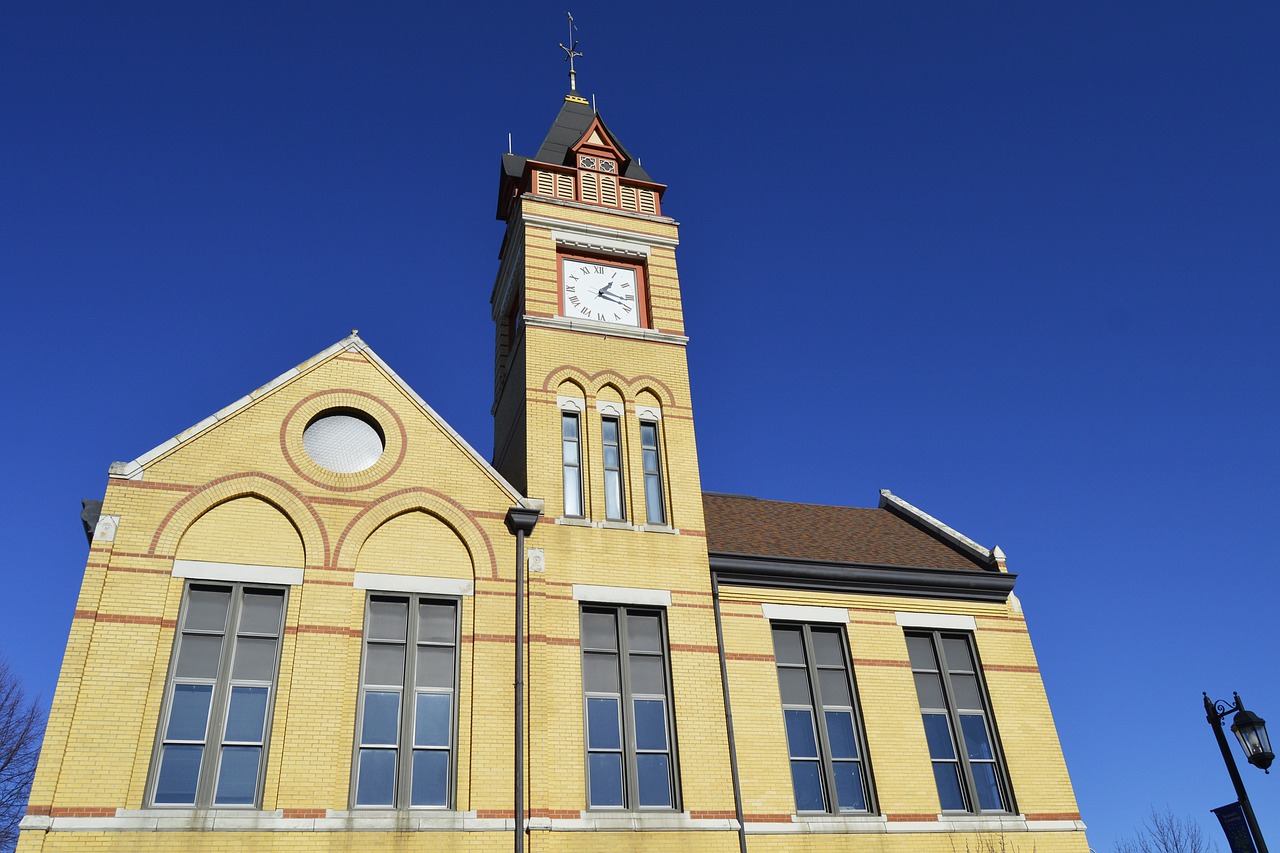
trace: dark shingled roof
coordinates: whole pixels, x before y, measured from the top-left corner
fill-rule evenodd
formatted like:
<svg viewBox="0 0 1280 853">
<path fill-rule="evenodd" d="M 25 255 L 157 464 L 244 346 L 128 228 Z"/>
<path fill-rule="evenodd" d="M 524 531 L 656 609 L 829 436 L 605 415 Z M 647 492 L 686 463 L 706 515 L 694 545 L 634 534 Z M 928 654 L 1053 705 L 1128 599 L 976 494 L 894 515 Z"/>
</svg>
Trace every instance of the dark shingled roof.
<svg viewBox="0 0 1280 853">
<path fill-rule="evenodd" d="M 734 495 L 703 493 L 708 549 L 712 553 L 760 556 L 842 563 L 861 563 L 890 566 L 981 571 L 990 569 L 886 509 L 842 507 L 774 501 Z"/>
<path fill-rule="evenodd" d="M 567 164 L 569 148 L 584 135 L 597 115 L 590 105 L 580 102 L 577 95 L 567 96 L 557 117 L 533 160 L 540 162 L 561 165 Z M 624 177 L 649 182 L 653 181 L 639 164 L 625 150 L 618 139 L 606 128 L 609 136 L 621 151 L 624 162 Z"/>
</svg>

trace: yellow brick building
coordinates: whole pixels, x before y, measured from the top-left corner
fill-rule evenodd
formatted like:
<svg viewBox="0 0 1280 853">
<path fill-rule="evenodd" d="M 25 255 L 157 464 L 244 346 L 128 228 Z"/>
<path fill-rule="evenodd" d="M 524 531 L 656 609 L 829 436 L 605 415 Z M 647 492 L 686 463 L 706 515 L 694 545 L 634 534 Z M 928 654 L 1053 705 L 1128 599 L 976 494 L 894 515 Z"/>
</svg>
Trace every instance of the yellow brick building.
<svg viewBox="0 0 1280 853">
<path fill-rule="evenodd" d="M 653 181 L 582 98 L 571 91 L 537 154 L 503 157 L 497 217 L 507 224 L 490 307 L 496 328 L 493 462 L 480 455 L 354 334 L 132 462 L 115 464 L 92 530 L 89 557 L 18 850 L 73 851 L 637 850 L 776 851 L 840 850 L 891 853 L 1009 850 L 1085 853 L 1087 843 L 1022 613 L 1000 549 L 985 549 L 887 491 L 876 508 L 821 507 L 702 492 L 676 259 L 677 224 L 662 211 L 663 186 Z"/>
</svg>

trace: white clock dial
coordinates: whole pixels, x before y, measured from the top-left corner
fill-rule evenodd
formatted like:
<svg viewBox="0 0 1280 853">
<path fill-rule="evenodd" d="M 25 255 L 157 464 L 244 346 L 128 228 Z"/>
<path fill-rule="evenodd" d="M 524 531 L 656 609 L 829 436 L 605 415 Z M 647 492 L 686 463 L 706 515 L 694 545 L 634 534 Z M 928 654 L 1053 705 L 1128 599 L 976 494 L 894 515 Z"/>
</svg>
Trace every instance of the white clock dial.
<svg viewBox="0 0 1280 853">
<path fill-rule="evenodd" d="M 614 266 L 588 260 L 564 258 L 562 262 L 563 296 L 563 312 L 566 317 L 605 323 L 640 326 L 638 299 L 637 274 L 634 268 Z"/>
</svg>

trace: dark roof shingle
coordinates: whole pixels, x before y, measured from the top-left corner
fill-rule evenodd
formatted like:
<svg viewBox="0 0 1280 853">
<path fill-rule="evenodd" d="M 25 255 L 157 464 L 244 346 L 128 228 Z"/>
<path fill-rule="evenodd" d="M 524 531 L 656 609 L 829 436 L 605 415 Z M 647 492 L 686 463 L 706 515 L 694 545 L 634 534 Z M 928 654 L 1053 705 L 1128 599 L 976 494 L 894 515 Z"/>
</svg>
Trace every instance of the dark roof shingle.
<svg viewBox="0 0 1280 853">
<path fill-rule="evenodd" d="M 712 553 L 761 556 L 841 563 L 864 563 L 877 565 L 981 571 L 988 568 L 888 510 L 784 502 L 715 493 L 703 493 L 708 549 Z"/>
</svg>

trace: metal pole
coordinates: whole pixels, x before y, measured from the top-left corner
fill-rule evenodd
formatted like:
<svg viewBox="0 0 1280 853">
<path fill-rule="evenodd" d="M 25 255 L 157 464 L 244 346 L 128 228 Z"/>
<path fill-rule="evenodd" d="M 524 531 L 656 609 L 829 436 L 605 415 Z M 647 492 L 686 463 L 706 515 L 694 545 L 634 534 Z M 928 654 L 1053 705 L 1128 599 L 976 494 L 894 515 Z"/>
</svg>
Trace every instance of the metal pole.
<svg viewBox="0 0 1280 853">
<path fill-rule="evenodd" d="M 747 853 L 747 844 L 734 730 L 727 673 L 727 667 L 720 602 L 718 575 L 713 571 L 712 578 L 713 607 L 716 628 L 719 662 L 722 684 L 734 801 L 738 832 L 740 853 Z"/>
<path fill-rule="evenodd" d="M 1269 853 L 1258 823 L 1223 730 L 1222 719 L 1225 714 L 1219 715 L 1214 704 L 1205 693 L 1203 697 L 1208 721 L 1213 729 L 1226 766 L 1256 846 L 1259 853 Z"/>
<path fill-rule="evenodd" d="M 527 534 L 532 532 L 540 514 L 540 508 L 511 507 L 504 518 L 507 528 L 516 538 L 516 549 L 515 658 L 514 767 L 514 853 L 524 853 L 525 841 L 524 798 L 524 645 L 525 637 L 524 614 L 525 584 L 524 555 L 524 541 Z"/>
</svg>

